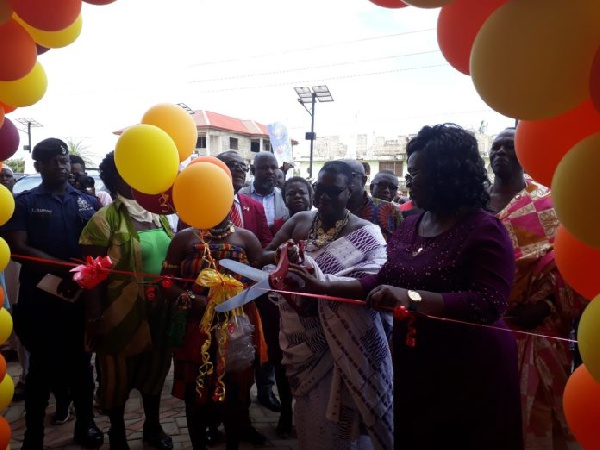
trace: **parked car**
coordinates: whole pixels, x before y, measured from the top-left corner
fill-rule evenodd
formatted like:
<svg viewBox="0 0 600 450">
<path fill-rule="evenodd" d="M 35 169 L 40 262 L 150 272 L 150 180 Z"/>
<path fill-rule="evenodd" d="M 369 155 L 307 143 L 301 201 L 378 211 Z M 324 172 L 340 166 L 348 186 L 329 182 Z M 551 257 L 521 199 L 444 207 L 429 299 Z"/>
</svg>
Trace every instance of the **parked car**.
<svg viewBox="0 0 600 450">
<path fill-rule="evenodd" d="M 13 187 L 13 194 L 18 194 L 25 191 L 32 189 L 36 187 L 41 183 L 42 179 L 40 174 L 34 174 L 30 175 L 25 175 L 16 182 Z M 88 176 L 94 177 L 94 187 L 96 192 L 101 191 L 108 192 L 104 184 L 97 173 L 88 173 Z"/>
</svg>

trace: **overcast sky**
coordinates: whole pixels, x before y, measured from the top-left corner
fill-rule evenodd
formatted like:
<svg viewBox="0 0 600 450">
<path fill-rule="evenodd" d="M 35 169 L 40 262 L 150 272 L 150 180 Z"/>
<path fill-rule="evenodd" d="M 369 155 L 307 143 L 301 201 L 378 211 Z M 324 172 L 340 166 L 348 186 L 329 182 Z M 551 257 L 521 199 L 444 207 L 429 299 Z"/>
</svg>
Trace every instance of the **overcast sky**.
<svg viewBox="0 0 600 450">
<path fill-rule="evenodd" d="M 397 10 L 380 8 L 364 0 L 118 0 L 110 6 L 92 6 L 84 3 L 82 35 L 67 48 L 52 50 L 38 58 L 48 74 L 48 89 L 43 99 L 35 105 L 9 114 L 9 118 L 34 118 L 44 126 L 33 130 L 33 144 L 49 135 L 82 142 L 100 157 L 112 149 L 117 139 L 111 132 L 138 122 L 149 107 L 162 102 L 184 103 L 194 109 L 203 109 L 266 124 L 278 121 L 287 125 L 290 135 L 305 148 L 304 133 L 310 130 L 310 117 L 298 102 L 293 86 L 328 85 L 335 102 L 316 105 L 315 130 L 318 136 L 339 135 L 351 146 L 356 133 L 390 138 L 417 131 L 422 125 L 452 121 L 467 127 L 478 127 L 482 119 L 488 122 L 488 133 L 493 134 L 514 122 L 490 110 L 475 92 L 470 78 L 457 72 L 446 63 L 438 48 L 435 29 L 439 9 L 427 10 L 410 7 Z M 21 142 L 26 144 L 26 134 L 21 134 Z"/>
</svg>

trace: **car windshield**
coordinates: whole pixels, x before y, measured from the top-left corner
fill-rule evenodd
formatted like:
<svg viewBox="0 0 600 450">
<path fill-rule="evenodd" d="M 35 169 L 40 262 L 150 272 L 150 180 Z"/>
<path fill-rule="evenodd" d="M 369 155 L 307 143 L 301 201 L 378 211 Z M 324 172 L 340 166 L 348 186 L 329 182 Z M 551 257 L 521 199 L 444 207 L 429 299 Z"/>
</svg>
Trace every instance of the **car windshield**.
<svg viewBox="0 0 600 450">
<path fill-rule="evenodd" d="M 32 175 L 26 175 L 17 181 L 13 187 L 13 194 L 18 194 L 36 187 L 41 183 L 41 174 L 34 174 Z M 106 187 L 100 178 L 98 174 L 88 174 L 95 179 L 94 180 L 95 191 L 106 191 Z"/>
</svg>

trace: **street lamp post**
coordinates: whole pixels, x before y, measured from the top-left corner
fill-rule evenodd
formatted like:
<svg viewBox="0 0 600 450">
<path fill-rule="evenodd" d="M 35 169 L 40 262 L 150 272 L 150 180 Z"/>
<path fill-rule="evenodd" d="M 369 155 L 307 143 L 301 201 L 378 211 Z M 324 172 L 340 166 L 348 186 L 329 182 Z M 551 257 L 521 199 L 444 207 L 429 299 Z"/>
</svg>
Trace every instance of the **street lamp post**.
<svg viewBox="0 0 600 450">
<path fill-rule="evenodd" d="M 312 89 L 307 87 L 296 87 L 294 88 L 299 97 L 298 100 L 311 116 L 311 131 L 306 134 L 306 140 L 310 140 L 309 173 L 309 178 L 312 178 L 313 172 L 312 168 L 313 164 L 313 156 L 314 140 L 316 139 L 316 135 L 314 131 L 314 119 L 315 105 L 317 100 L 320 102 L 332 102 L 333 100 L 331 93 L 326 85 L 320 86 L 313 86 Z M 307 103 L 311 103 L 311 109 L 309 110 L 306 105 Z"/>
<path fill-rule="evenodd" d="M 31 152 L 32 148 L 31 129 L 33 127 L 42 127 L 42 125 L 34 119 L 20 118 L 16 119 L 16 121 L 23 125 L 27 127 L 28 143 L 28 147 L 24 150 Z"/>
</svg>

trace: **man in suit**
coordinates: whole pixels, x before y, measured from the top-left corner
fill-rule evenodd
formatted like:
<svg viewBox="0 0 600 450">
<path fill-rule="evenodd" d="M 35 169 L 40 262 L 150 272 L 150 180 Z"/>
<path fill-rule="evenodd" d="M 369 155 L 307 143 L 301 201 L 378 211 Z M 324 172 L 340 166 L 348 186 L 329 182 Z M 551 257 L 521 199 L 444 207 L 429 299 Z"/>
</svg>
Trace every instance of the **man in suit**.
<svg viewBox="0 0 600 450">
<path fill-rule="evenodd" d="M 255 156 L 254 163 L 254 181 L 250 186 L 241 188 L 240 193 L 247 195 L 259 202 L 263 205 L 267 219 L 268 226 L 272 227 L 277 219 L 282 218 L 287 219 L 289 216 L 289 212 L 281 195 L 280 189 L 276 186 L 278 165 L 276 158 L 271 152 L 261 151 Z"/>
</svg>

